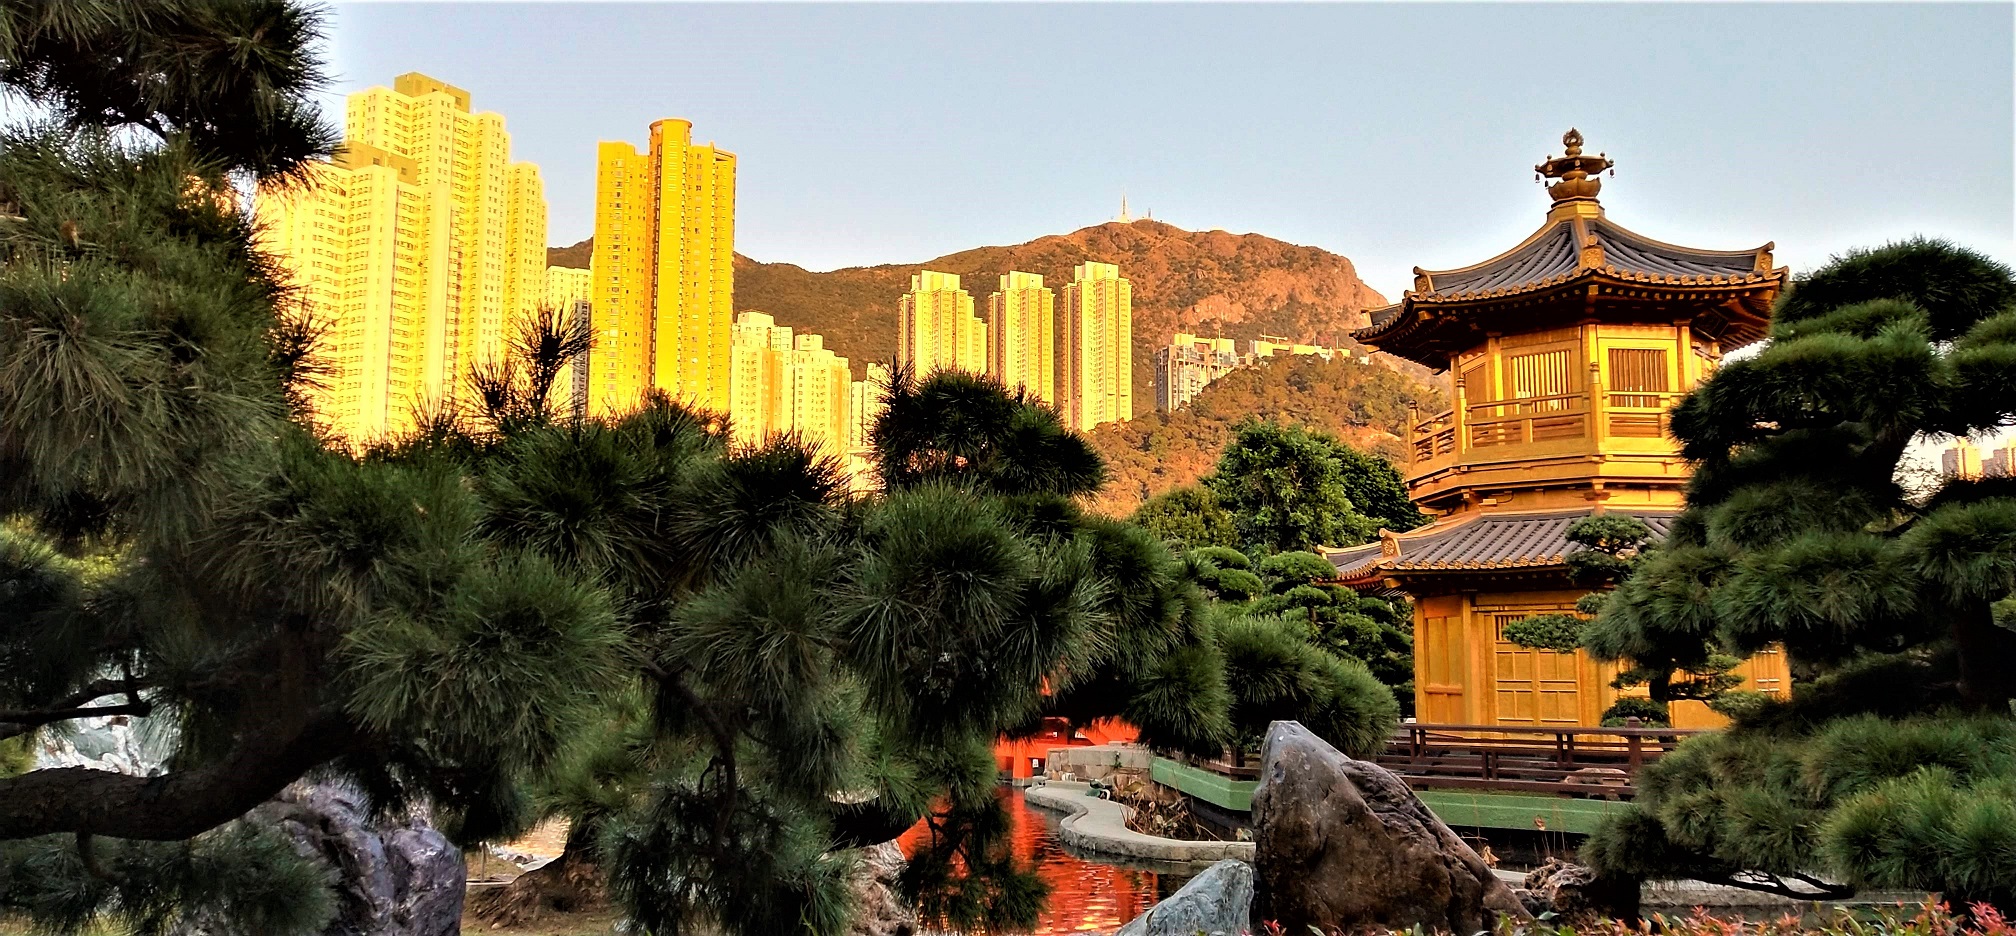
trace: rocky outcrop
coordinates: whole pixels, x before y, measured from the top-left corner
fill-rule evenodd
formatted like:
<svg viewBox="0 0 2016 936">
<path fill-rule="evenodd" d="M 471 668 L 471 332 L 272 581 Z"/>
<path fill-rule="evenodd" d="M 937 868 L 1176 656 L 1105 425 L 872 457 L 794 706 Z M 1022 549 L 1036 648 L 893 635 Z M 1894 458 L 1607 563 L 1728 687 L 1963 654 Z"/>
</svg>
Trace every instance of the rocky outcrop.
<svg viewBox="0 0 2016 936">
<path fill-rule="evenodd" d="M 1468 934 L 1490 929 L 1501 912 L 1523 920 L 1529 916 L 1512 890 L 1392 773 L 1377 765 L 1348 757 L 1294 721 L 1271 724 L 1263 750 L 1261 779 L 1253 797 L 1257 873 L 1252 922 L 1275 921 L 1292 933 L 1336 927 L 1347 932 L 1369 926 L 1404 930 L 1418 924 L 1426 928 Z"/>
<path fill-rule="evenodd" d="M 892 841 L 860 849 L 855 875 L 851 882 L 855 897 L 856 915 L 848 931 L 849 936 L 912 936 L 919 932 L 916 908 L 899 897 L 898 880 L 907 862 L 899 845 Z"/>
<path fill-rule="evenodd" d="M 375 821 L 363 796 L 344 783 L 296 783 L 253 813 L 255 820 L 274 823 L 305 854 L 324 860 L 337 872 L 338 916 L 323 932 L 325 936 L 452 936 L 459 933 L 467 871 L 460 850 L 417 812 L 389 821 Z"/>
<path fill-rule="evenodd" d="M 1253 866 L 1242 861 L 1228 859 L 1215 864 L 1120 929 L 1114 936 L 1196 936 L 1202 934 L 1229 936 L 1248 931 L 1256 875 Z"/>
</svg>

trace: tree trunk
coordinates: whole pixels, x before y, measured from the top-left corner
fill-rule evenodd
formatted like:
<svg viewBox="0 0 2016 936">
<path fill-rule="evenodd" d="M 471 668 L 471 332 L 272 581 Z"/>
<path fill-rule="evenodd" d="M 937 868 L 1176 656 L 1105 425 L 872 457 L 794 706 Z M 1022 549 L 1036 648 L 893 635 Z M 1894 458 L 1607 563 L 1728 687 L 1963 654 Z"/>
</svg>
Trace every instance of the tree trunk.
<svg viewBox="0 0 2016 936">
<path fill-rule="evenodd" d="M 1990 606 L 1984 602 L 1974 602 L 1954 610 L 1952 633 L 1958 656 L 1959 676 L 1958 690 L 1963 699 L 1974 706 L 2005 712 L 2011 699 L 2016 699 L 2016 632 L 1996 625 Z"/>
<path fill-rule="evenodd" d="M 537 920 L 547 911 L 574 913 L 596 909 L 607 903 L 606 879 L 599 865 L 589 824 L 579 822 L 570 831 L 561 855 L 544 865 L 520 875 L 507 884 L 475 893 L 469 901 L 471 909 L 480 919 L 495 926 L 519 927 Z"/>
</svg>

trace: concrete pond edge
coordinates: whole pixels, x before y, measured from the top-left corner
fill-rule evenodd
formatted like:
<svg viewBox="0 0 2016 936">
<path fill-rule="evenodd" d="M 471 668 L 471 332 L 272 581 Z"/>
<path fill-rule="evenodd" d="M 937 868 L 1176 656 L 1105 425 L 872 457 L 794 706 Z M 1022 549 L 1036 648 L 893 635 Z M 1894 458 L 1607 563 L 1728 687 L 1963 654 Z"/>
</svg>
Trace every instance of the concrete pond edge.
<svg viewBox="0 0 2016 936">
<path fill-rule="evenodd" d="M 1252 863 L 1256 848 L 1253 842 L 1180 840 L 1142 834 L 1126 827 L 1125 821 L 1132 809 L 1116 801 L 1091 796 L 1089 783 L 1073 781 L 1052 781 L 1023 788 L 1027 803 L 1067 814 L 1060 822 L 1057 837 L 1063 845 L 1089 852 L 1139 859 L 1180 862 L 1206 866 L 1228 858 Z"/>
</svg>

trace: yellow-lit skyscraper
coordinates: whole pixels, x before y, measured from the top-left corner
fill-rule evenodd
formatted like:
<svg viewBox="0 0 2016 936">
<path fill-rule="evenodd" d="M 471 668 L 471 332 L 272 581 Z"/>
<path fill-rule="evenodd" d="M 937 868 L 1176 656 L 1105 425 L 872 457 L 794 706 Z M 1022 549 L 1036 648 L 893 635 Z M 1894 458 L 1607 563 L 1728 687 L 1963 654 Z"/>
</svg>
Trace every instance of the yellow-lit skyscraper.
<svg viewBox="0 0 2016 936">
<path fill-rule="evenodd" d="M 1068 427 L 1082 432 L 1108 422 L 1130 420 L 1133 414 L 1132 384 L 1131 285 L 1113 264 L 1090 262 L 1075 267 L 1073 281 L 1065 286 L 1058 309 L 1057 404 Z"/>
<path fill-rule="evenodd" d="M 974 303 L 969 293 L 961 287 L 959 275 L 932 271 L 922 271 L 912 276 L 912 289 L 899 299 L 899 334 L 898 363 L 910 367 L 915 376 L 921 378 L 939 369 L 958 369 L 981 375 L 987 370 L 987 333 L 984 325 L 974 314 Z"/>
<path fill-rule="evenodd" d="M 1052 290 L 1044 286 L 1041 275 L 1011 271 L 999 278 L 999 290 L 989 295 L 987 308 L 988 360 L 987 372 L 1011 389 L 1022 387 L 1045 402 L 1055 401 L 1055 298 Z"/>
<path fill-rule="evenodd" d="M 591 271 L 587 269 L 556 266 L 548 266 L 546 305 L 564 315 L 563 320 L 592 330 L 593 319 L 590 292 L 592 285 Z M 556 394 L 562 394 L 570 412 L 579 417 L 587 414 L 589 360 L 592 355 L 582 355 L 570 363 L 562 376 Z"/>
<path fill-rule="evenodd" d="M 853 488 L 859 492 L 874 487 L 871 469 L 873 427 L 886 409 L 885 397 L 892 374 L 886 365 L 872 362 L 866 365 L 864 380 L 850 382 L 847 418 L 848 448 L 848 466 L 853 477 Z"/>
<path fill-rule="evenodd" d="M 359 443 L 410 429 L 415 409 L 447 405 L 464 396 L 472 367 L 502 357 L 513 329 L 546 298 L 546 207 L 538 167 L 510 161 L 510 141 L 500 114 L 471 112 L 468 92 L 422 74 L 410 73 L 347 98 L 345 144 L 332 162 L 315 168 L 312 189 L 261 191 L 254 201 L 264 247 L 278 258 L 314 319 L 326 328 L 317 357 L 327 371 L 311 397 L 317 417 L 334 434 Z"/>
<path fill-rule="evenodd" d="M 680 401 L 719 412 L 730 408 L 735 156 L 710 144 L 693 145 L 689 121 L 669 118 L 652 123 L 648 148 L 641 152 L 626 142 L 599 143 L 591 298 L 595 316 L 596 346 L 590 357 L 590 393 L 595 413 L 617 413 L 635 406 L 646 389 L 658 388 Z"/>
<path fill-rule="evenodd" d="M 737 316 L 733 328 L 731 408 L 735 441 L 747 444 L 759 443 L 775 434 L 796 433 L 808 448 L 845 463 L 849 449 L 849 360 L 824 347 L 821 335 L 795 334 L 789 326 L 777 326 L 772 315 L 746 310 Z"/>
</svg>

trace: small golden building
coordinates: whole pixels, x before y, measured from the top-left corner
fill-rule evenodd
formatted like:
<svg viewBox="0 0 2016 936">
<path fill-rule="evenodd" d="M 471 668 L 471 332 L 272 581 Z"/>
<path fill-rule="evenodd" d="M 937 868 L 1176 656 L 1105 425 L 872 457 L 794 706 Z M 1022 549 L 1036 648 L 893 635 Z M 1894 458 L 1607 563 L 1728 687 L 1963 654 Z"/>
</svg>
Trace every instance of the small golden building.
<svg viewBox="0 0 2016 936">
<path fill-rule="evenodd" d="M 1654 241 L 1607 220 L 1597 196 L 1608 158 L 1583 154 L 1580 133 L 1569 131 L 1566 154 L 1536 166 L 1553 200 L 1544 225 L 1518 245 L 1482 263 L 1447 271 L 1416 270 L 1414 287 L 1353 335 L 1363 343 L 1450 374 L 1451 410 L 1416 422 L 1409 431 L 1407 479 L 1413 502 L 1437 519 L 1427 527 L 1328 554 L 1342 582 L 1360 590 L 1400 591 L 1414 598 L 1416 717 L 1421 723 L 1592 727 L 1622 692 L 1610 686 L 1618 667 L 1573 654 L 1526 649 L 1502 639 L 1504 625 L 1535 614 L 1570 612 L 1581 593 L 1566 575 L 1567 529 L 1576 519 L 1607 511 L 1642 518 L 1660 536 L 1681 506 L 1688 469 L 1667 429 L 1667 410 L 1728 352 L 1766 337 L 1769 309 L 1787 274 L 1772 265 L 1771 243 L 1752 250 L 1708 251 Z M 1767 652 L 1743 664 L 1744 688 L 1775 693 L 1788 687 L 1783 653 Z M 1699 701 L 1672 705 L 1675 727 L 1707 727 L 1720 720 Z"/>
</svg>

